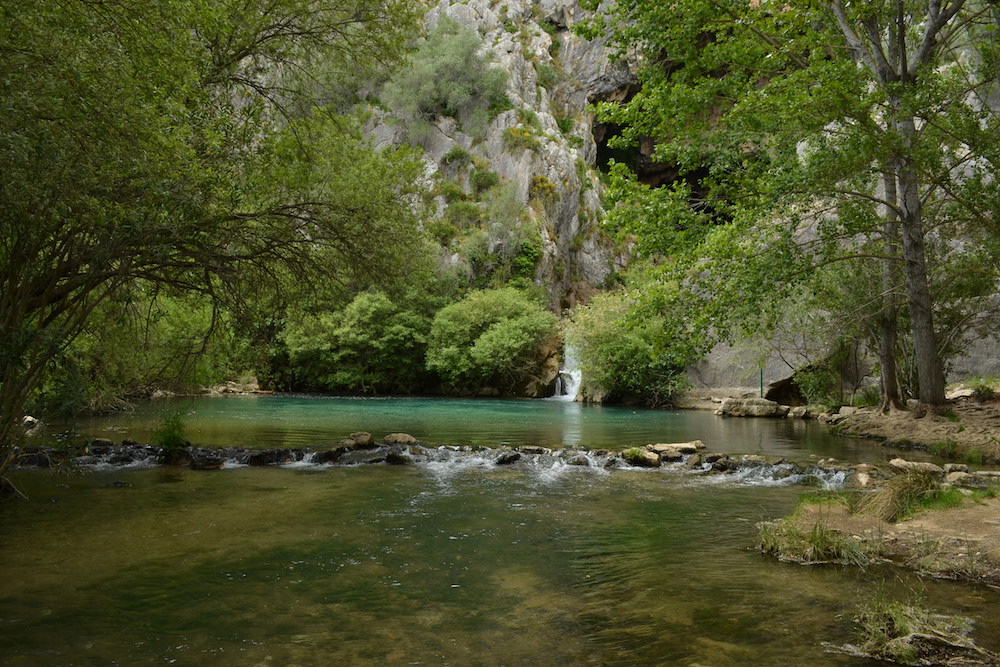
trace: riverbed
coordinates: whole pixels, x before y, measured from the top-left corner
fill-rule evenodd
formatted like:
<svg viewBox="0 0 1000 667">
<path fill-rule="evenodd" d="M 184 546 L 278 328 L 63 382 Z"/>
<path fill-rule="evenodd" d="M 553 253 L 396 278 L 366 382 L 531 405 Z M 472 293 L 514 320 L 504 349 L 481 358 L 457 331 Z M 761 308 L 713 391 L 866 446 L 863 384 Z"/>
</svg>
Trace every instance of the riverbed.
<svg viewBox="0 0 1000 667">
<path fill-rule="evenodd" d="M 0 663 L 14 665 L 135 664 L 231 665 L 395 664 L 506 665 L 518 664 L 839 665 L 865 664 L 830 650 L 852 640 L 851 613 L 877 591 L 975 619 L 974 639 L 986 648 L 1000 649 L 1000 601 L 996 592 L 880 568 L 805 567 L 776 562 L 755 551 L 756 522 L 789 513 L 805 488 L 780 482 L 651 470 L 520 463 L 503 467 L 475 457 L 416 465 L 236 467 L 211 472 L 168 467 L 86 470 L 65 474 L 23 469 L 16 478 L 30 499 L 0 504 L 0 558 L 5 565 L 0 604 Z M 709 448 L 733 452 L 877 460 L 887 454 L 871 443 L 835 438 L 813 424 L 725 419 L 702 413 L 608 409 L 553 402 L 438 402 L 434 410 L 458 412 L 453 427 L 435 423 L 413 405 L 296 397 L 263 397 L 188 404 L 183 417 L 191 440 L 210 445 L 298 446 L 360 430 L 412 433 L 427 443 L 601 447 L 701 438 Z M 75 425 L 92 437 L 140 438 L 172 404 L 156 404 L 135 415 Z M 346 421 L 327 413 L 357 410 Z M 474 418 L 477 411 L 490 416 L 485 425 Z"/>
</svg>

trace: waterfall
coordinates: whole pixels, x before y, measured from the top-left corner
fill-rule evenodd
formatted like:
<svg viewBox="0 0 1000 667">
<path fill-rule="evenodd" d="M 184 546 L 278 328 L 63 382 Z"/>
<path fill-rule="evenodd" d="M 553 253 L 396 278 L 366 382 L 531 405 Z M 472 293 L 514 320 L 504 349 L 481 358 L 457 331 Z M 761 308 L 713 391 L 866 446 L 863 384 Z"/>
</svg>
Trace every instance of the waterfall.
<svg viewBox="0 0 1000 667">
<path fill-rule="evenodd" d="M 582 377 L 582 372 L 579 365 L 577 349 L 568 342 L 564 349 L 563 363 L 558 375 L 556 383 L 554 398 L 569 401 L 574 401 L 579 393 Z"/>
</svg>

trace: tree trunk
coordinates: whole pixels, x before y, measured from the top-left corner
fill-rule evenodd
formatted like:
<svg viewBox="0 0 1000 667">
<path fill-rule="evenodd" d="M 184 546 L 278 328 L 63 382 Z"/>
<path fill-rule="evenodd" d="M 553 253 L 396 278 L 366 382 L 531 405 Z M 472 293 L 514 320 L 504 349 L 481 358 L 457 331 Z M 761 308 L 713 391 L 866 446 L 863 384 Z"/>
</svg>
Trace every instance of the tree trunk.
<svg viewBox="0 0 1000 667">
<path fill-rule="evenodd" d="M 886 256 L 882 268 L 882 307 L 880 311 L 880 330 L 878 352 L 880 371 L 881 395 L 879 409 L 883 414 L 903 407 L 899 392 L 896 352 L 897 340 L 896 272 L 896 261 L 899 253 L 897 199 L 897 189 L 894 172 L 886 171 L 883 175 L 883 186 L 885 202 L 884 249 Z"/>
<path fill-rule="evenodd" d="M 945 403 L 945 386 L 943 370 L 937 347 L 933 323 L 932 300 L 928 283 L 922 222 L 922 209 L 915 172 L 910 160 L 916 130 L 913 116 L 903 116 L 895 121 L 894 125 L 902 144 L 900 153 L 895 162 L 899 191 L 898 196 L 902 242 L 904 273 L 906 280 L 914 350 L 918 379 L 918 399 L 921 404 L 936 406 Z"/>
</svg>

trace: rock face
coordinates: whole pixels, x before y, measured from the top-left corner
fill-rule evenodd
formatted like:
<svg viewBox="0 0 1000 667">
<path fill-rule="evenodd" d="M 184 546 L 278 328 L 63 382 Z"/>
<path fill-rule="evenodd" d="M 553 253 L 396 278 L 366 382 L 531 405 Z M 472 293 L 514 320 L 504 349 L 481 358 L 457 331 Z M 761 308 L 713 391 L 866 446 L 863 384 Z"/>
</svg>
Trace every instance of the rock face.
<svg viewBox="0 0 1000 667">
<path fill-rule="evenodd" d="M 575 0 L 507 0 L 504 4 L 486 0 L 440 0 L 424 17 L 430 29 L 446 16 L 481 35 L 483 56 L 509 74 L 507 93 L 513 108 L 494 117 L 483 134 L 467 134 L 453 118 L 440 117 L 434 120 L 435 130 L 424 142 L 429 179 L 453 179 L 468 193 L 475 191 L 466 174 L 458 173 L 447 157 L 461 149 L 481 168 L 495 172 L 505 183 L 513 183 L 516 195 L 526 209 L 540 240 L 542 253 L 534 281 L 550 290 L 551 305 L 558 311 L 586 297 L 614 271 L 624 266 L 624 253 L 615 250 L 599 230 L 600 184 L 595 167 L 598 149 L 594 136 L 594 120 L 586 105 L 599 100 L 624 99 L 635 89 L 636 78 L 627 63 L 611 63 L 604 39 L 585 40 L 570 33 L 568 28 L 588 15 Z M 402 143 L 404 129 L 392 122 L 391 113 L 374 109 L 371 131 L 378 143 Z M 448 261 L 459 268 L 464 261 L 457 247 Z M 511 146 L 512 131 L 526 138 L 523 145 Z M 437 208 L 443 212 L 447 203 L 441 198 Z"/>
</svg>

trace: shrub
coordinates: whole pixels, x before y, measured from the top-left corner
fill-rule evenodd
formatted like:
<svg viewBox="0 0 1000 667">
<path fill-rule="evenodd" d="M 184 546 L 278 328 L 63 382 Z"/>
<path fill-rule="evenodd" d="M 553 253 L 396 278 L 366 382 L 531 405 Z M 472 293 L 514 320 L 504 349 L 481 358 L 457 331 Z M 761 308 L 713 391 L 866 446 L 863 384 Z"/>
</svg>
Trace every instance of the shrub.
<svg viewBox="0 0 1000 667">
<path fill-rule="evenodd" d="M 548 65 L 537 62 L 535 67 L 538 77 L 538 82 L 541 87 L 548 89 L 550 89 L 559 82 L 560 75 L 557 69 Z"/>
<path fill-rule="evenodd" d="M 152 437 L 153 443 L 165 450 L 172 450 L 182 448 L 187 444 L 184 435 L 184 428 L 180 410 L 166 414 L 163 418 L 160 425 L 152 433 Z"/>
<path fill-rule="evenodd" d="M 998 656 L 982 649 L 969 640 L 968 635 L 972 628 L 972 620 L 965 617 L 933 613 L 917 600 L 909 602 L 890 601 L 880 587 L 872 601 L 861 608 L 855 618 L 859 635 L 858 650 L 864 655 L 882 661 L 903 664 L 995 664 Z"/>
<path fill-rule="evenodd" d="M 557 318 L 522 292 L 511 288 L 493 290 L 472 292 L 468 297 L 439 311 L 433 321 L 427 353 L 427 368 L 436 373 L 449 388 L 465 392 L 472 392 L 485 387 L 493 387 L 505 392 L 514 392 L 537 371 L 542 361 L 541 348 L 556 336 Z"/>
<path fill-rule="evenodd" d="M 474 169 L 470 175 L 470 182 L 475 193 L 478 195 L 499 184 L 500 178 L 498 174 L 492 171 L 485 169 Z"/>
<path fill-rule="evenodd" d="M 478 203 L 466 201 L 455 201 L 450 204 L 446 210 L 444 216 L 445 221 L 460 230 L 477 226 L 482 221 L 483 211 Z"/>
<path fill-rule="evenodd" d="M 973 393 L 972 398 L 979 403 L 985 403 L 994 400 L 998 394 L 994 388 L 994 382 L 987 379 L 978 379 L 970 382 Z"/>
<path fill-rule="evenodd" d="M 907 471 L 894 474 L 877 490 L 861 497 L 856 508 L 858 512 L 868 513 L 888 522 L 895 522 L 925 507 L 940 495 L 942 488 L 936 476 L 931 473 L 920 471 Z"/>
<path fill-rule="evenodd" d="M 557 194 L 557 189 L 554 183 L 544 174 L 533 177 L 530 187 L 530 195 L 531 197 L 549 201 L 555 198 Z"/>
<path fill-rule="evenodd" d="M 504 130 L 503 137 L 505 142 L 512 150 L 535 150 L 540 147 L 540 143 L 530 130 L 522 127 L 514 127 Z"/>
<path fill-rule="evenodd" d="M 483 131 L 489 119 L 510 103 L 505 91 L 508 75 L 504 70 L 490 66 L 480 52 L 482 44 L 477 33 L 448 18 L 442 18 L 429 36 L 415 51 L 408 67 L 401 71 L 384 87 L 383 98 L 399 116 L 407 121 L 412 140 L 423 141 L 432 121 L 439 116 L 455 117 L 469 134 L 477 134 Z"/>
<path fill-rule="evenodd" d="M 368 394 L 393 392 L 410 393 L 423 389 L 428 379 L 424 373 L 423 359 L 431 317 L 416 310 L 401 307 L 380 292 L 363 292 L 355 297 L 343 310 L 296 317 L 284 334 L 289 356 L 292 388 L 303 390 Z"/>
<path fill-rule="evenodd" d="M 453 165 L 462 166 L 467 164 L 470 162 L 471 158 L 470 154 L 461 146 L 457 144 L 442 156 L 442 162 L 447 165 Z"/>
<path fill-rule="evenodd" d="M 602 397 L 608 400 L 637 399 L 651 406 L 670 404 L 675 393 L 686 385 L 685 367 L 690 360 L 682 350 L 672 348 L 662 334 L 665 322 L 660 316 L 629 317 L 629 300 L 624 292 L 610 292 L 596 296 L 587 306 L 576 309 L 569 326 L 568 338 L 579 346 L 583 378 L 583 392 L 592 397 Z"/>
<path fill-rule="evenodd" d="M 517 108 L 516 115 L 519 122 L 528 127 L 538 131 L 542 129 L 541 123 L 536 112 L 530 108 L 526 107 Z"/>
</svg>

